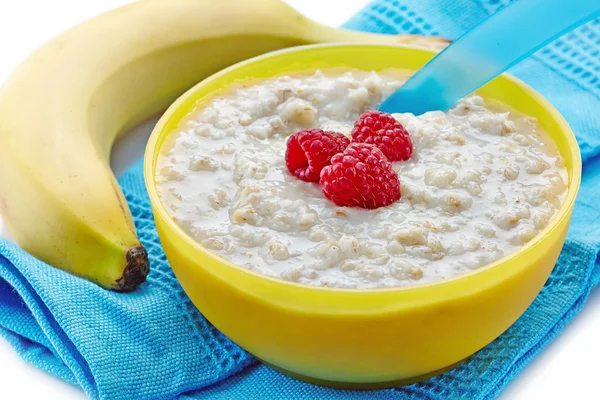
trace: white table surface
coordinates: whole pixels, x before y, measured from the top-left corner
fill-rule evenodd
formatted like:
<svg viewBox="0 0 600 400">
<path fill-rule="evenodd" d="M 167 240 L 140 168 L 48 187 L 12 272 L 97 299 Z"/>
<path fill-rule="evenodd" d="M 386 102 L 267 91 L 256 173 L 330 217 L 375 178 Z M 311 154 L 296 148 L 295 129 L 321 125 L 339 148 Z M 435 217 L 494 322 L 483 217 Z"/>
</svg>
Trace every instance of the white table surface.
<svg viewBox="0 0 600 400">
<path fill-rule="evenodd" d="M 566 330 L 503 392 L 501 399 L 596 399 L 600 397 L 595 391 L 600 376 L 597 371 L 597 361 L 600 356 L 600 304 L 600 291 L 596 290 L 592 295 L 584 310 Z M 102 12 L 130 2 L 132 0 L 20 0 L 14 1 L 0 0 L 0 84 L 26 55 L 49 38 L 74 25 Z M 80 390 L 34 368 L 19 358 L 4 340 L 0 338 L 0 399 L 86 399 L 85 394 Z M 368 0 L 286 0 L 306 15 L 320 22 L 336 26 L 342 23 L 365 4 Z M 125 160 L 132 159 L 131 153 L 136 152 L 141 155 L 150 126 L 146 126 L 124 139 L 117 147 L 113 159 L 113 167 L 118 173 L 128 166 Z M 0 234 L 5 232 L 0 224 Z"/>
</svg>

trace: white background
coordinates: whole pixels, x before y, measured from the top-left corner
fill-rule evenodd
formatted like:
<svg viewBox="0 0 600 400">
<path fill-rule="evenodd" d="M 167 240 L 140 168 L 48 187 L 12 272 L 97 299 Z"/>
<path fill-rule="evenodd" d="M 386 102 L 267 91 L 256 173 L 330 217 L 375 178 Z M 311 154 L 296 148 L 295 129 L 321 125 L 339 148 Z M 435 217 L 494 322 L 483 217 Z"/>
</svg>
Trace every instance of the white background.
<svg viewBox="0 0 600 400">
<path fill-rule="evenodd" d="M 576 319 L 509 387 L 502 395 L 501 399 L 599 399 L 600 395 L 597 391 L 597 381 L 600 377 L 597 366 L 600 352 L 600 292 L 596 289 L 584 310 Z M 97 14 L 130 2 L 129 0 L 0 0 L 0 84 L 25 56 L 49 38 Z M 82 391 L 36 369 L 21 360 L 4 340 L 0 338 L 0 399 L 86 399 Z M 336 26 L 342 23 L 365 4 L 369 0 L 286 0 L 304 14 L 320 22 Z M 141 155 L 145 138 L 150 128 L 146 127 L 122 143 L 113 159 L 115 170 L 121 171 L 127 166 L 123 159 L 131 158 L 131 151 Z M 31 110 L 33 118 L 36 110 Z"/>
</svg>

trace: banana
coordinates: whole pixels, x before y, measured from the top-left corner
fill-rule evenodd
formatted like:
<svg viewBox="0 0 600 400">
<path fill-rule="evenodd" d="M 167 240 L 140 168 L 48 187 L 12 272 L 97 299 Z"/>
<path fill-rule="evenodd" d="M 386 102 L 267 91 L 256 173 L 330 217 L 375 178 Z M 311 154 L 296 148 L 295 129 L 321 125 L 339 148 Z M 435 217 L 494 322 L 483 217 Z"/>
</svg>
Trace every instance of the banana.
<svg viewBox="0 0 600 400">
<path fill-rule="evenodd" d="M 297 45 L 325 42 L 412 43 L 442 48 L 445 43 L 442 39 L 413 36 L 390 36 L 353 32 L 323 26 L 304 17 L 279 0 L 144 0 L 93 19 L 59 36 L 36 51 L 12 74 L 0 92 L 0 212 L 11 234 L 20 246 L 43 261 L 94 282 L 105 288 L 123 292 L 131 291 L 144 281 L 149 270 L 148 254 L 138 240 L 130 211 L 109 165 L 111 146 L 122 133 L 163 110 L 185 91 L 202 79 L 236 62 L 274 50 Z"/>
</svg>

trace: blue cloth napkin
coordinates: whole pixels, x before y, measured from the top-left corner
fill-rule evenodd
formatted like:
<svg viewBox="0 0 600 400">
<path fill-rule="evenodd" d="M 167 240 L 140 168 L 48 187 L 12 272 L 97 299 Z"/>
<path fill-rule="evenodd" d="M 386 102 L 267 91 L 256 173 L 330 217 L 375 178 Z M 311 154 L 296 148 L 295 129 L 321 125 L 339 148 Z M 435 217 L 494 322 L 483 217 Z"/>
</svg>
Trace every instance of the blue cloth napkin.
<svg viewBox="0 0 600 400">
<path fill-rule="evenodd" d="M 82 388 L 90 398 L 115 400 L 194 399 L 403 399 L 492 399 L 563 329 L 582 307 L 591 290 L 600 280 L 600 264 L 597 259 L 600 249 L 600 166 L 600 21 L 595 21 L 575 31 L 539 52 L 512 71 L 550 99 L 566 117 L 577 135 L 585 162 L 582 188 L 574 212 L 570 233 L 554 272 L 531 307 L 506 333 L 453 371 L 427 381 L 402 388 L 369 392 L 331 390 L 292 380 L 263 366 L 210 325 L 194 307 L 180 287 L 166 261 L 157 236 L 142 177 L 141 164 L 136 165 L 120 179 L 133 213 L 141 240 L 149 251 L 152 267 L 148 282 L 133 294 L 122 295 L 105 291 L 92 284 L 51 267 L 33 258 L 9 242 L 0 242 L 0 332 L 23 358 L 38 367 Z M 387 33 L 408 32 L 453 38 L 508 2 L 498 0 L 377 0 L 345 24 L 347 28 Z"/>
</svg>

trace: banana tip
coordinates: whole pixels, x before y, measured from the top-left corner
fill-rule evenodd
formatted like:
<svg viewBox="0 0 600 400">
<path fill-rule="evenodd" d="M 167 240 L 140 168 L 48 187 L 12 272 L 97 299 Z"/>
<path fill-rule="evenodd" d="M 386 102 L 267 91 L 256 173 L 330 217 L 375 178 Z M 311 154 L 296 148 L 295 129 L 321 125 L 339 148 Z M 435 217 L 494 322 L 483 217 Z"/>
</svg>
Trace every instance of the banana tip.
<svg viewBox="0 0 600 400">
<path fill-rule="evenodd" d="M 149 271 L 149 261 L 147 252 L 143 246 L 136 246 L 127 250 L 126 257 L 127 264 L 123 272 L 123 276 L 117 281 L 113 287 L 113 290 L 120 292 L 132 292 L 141 284 L 145 281 Z"/>
</svg>

